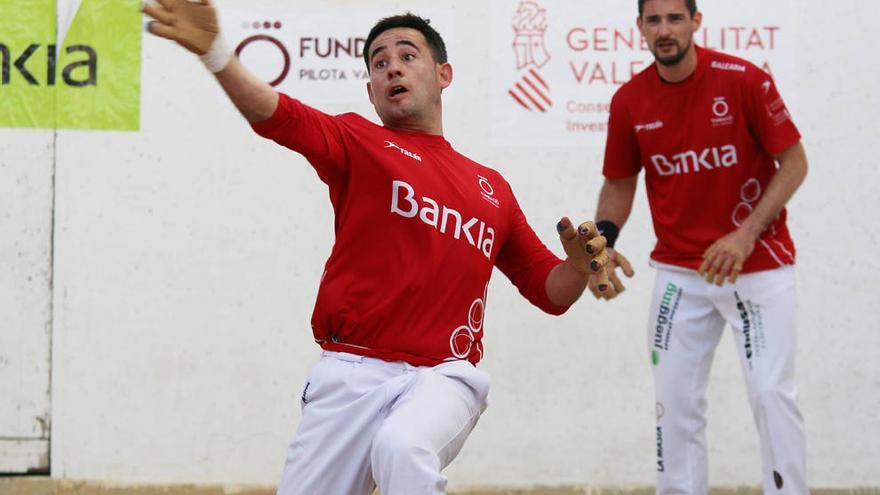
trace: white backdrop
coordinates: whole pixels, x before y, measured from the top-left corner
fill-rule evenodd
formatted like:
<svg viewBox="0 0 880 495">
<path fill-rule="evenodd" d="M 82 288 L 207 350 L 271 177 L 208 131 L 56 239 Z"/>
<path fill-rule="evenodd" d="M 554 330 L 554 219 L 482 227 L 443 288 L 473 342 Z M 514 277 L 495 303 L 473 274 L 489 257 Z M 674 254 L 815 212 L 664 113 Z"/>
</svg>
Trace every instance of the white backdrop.
<svg viewBox="0 0 880 495">
<path fill-rule="evenodd" d="M 286 446 L 299 419 L 299 396 L 306 371 L 319 357 L 308 324 L 323 264 L 332 246 L 332 215 L 325 188 L 301 157 L 255 136 L 192 55 L 162 40 L 146 37 L 143 44 L 142 119 L 140 132 L 59 131 L 56 142 L 52 376 L 52 471 L 54 476 L 127 482 L 210 482 L 274 484 L 280 475 Z M 798 380 L 807 428 L 810 484 L 817 487 L 880 486 L 880 359 L 880 262 L 877 257 L 880 230 L 870 216 L 880 205 L 874 150 L 878 137 L 880 70 L 870 57 L 880 48 L 878 29 L 862 0 L 828 3 L 806 0 L 788 4 L 782 20 L 796 37 L 783 91 L 803 135 L 811 166 L 809 178 L 790 205 L 790 226 L 799 249 L 799 305 Z M 652 484 L 655 464 L 654 403 L 644 332 L 652 270 L 646 265 L 653 237 L 641 184 L 638 201 L 618 246 L 635 262 L 636 277 L 619 300 L 600 304 L 586 297 L 560 319 L 543 315 L 526 303 L 499 272 L 492 281 L 488 296 L 485 369 L 494 377 L 489 408 L 449 473 L 451 487 L 555 485 L 636 486 Z M 494 141 L 492 29 L 510 24 L 513 13 L 501 20 L 492 17 L 517 2 L 340 0 L 331 1 L 220 1 L 221 8 L 281 13 L 295 21 L 296 8 L 328 20 L 335 16 L 366 34 L 375 18 L 345 18 L 348 9 L 378 14 L 431 9 L 439 14 L 438 28 L 446 31 L 456 80 L 445 96 L 446 137 L 463 153 L 504 173 L 537 233 L 559 254 L 554 226 L 561 214 L 584 220 L 593 216 L 601 177 L 602 145 L 507 146 Z M 719 347 L 710 387 L 708 428 L 712 485 L 759 484 L 759 450 L 731 338 L 727 335 Z M 374 119 L 364 89 L 359 103 L 318 105 L 328 112 L 355 111 Z M 23 134 L 46 132 L 0 130 L 0 150 L 18 146 Z M 701 1 L 707 24 L 718 22 L 721 0 Z M 740 8 L 760 19 L 759 0 Z M 626 7 L 635 21 L 636 1 Z M 585 0 L 569 0 L 581 10 Z"/>
</svg>

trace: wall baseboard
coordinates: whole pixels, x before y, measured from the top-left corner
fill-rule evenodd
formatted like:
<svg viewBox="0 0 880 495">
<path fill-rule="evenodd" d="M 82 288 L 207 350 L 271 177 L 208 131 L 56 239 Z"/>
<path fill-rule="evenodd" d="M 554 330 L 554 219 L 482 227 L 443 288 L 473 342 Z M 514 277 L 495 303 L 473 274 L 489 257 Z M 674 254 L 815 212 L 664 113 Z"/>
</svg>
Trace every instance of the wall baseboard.
<svg viewBox="0 0 880 495">
<path fill-rule="evenodd" d="M 124 484 L 24 476 L 0 477 L 0 495 L 275 495 L 275 488 L 270 486 L 249 486 L 185 484 Z M 653 487 L 616 488 L 612 487 L 544 487 L 522 488 L 485 488 L 450 492 L 450 495 L 654 495 Z M 880 495 L 880 487 L 853 487 L 849 488 L 811 488 L 811 495 Z M 724 488 L 711 488 L 711 495 L 762 495 L 761 487 L 746 487 Z"/>
</svg>

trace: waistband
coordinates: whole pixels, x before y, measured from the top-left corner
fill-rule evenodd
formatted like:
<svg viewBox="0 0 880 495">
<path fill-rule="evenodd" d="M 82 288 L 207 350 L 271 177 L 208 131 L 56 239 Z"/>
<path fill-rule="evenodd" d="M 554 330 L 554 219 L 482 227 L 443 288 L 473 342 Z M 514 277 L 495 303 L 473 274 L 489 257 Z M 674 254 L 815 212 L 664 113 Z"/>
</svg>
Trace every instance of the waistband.
<svg viewBox="0 0 880 495">
<path fill-rule="evenodd" d="M 361 363 L 403 371 L 408 371 L 429 368 L 431 366 L 415 366 L 403 361 L 387 361 L 382 359 L 344 352 L 322 350 L 322 357 L 327 357 L 344 361 Z"/>
</svg>

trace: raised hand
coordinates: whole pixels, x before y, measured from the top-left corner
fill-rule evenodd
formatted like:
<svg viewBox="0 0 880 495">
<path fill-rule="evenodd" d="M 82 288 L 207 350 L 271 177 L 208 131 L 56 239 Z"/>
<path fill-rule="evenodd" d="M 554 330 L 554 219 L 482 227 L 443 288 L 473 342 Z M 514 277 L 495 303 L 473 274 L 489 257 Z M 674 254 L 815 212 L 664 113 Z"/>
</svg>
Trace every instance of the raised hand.
<svg viewBox="0 0 880 495">
<path fill-rule="evenodd" d="M 609 260 L 609 256 L 606 250 L 606 238 L 600 235 L 594 222 L 584 222 L 576 230 L 568 217 L 563 217 L 557 226 L 561 242 L 568 258 L 581 273 L 590 277 L 590 284 L 595 284 L 600 291 L 608 288 L 609 282 L 606 266 Z"/>
<path fill-rule="evenodd" d="M 210 0 L 157 0 L 159 5 L 145 3 L 142 11 L 154 19 L 149 24 L 148 28 L 151 33 L 160 37 L 175 41 L 188 50 L 198 55 L 204 55 L 208 52 L 219 33 L 219 28 L 217 12 Z"/>
<path fill-rule="evenodd" d="M 598 285 L 595 280 L 591 280 L 588 286 L 592 294 L 598 299 L 610 300 L 614 298 L 625 290 L 625 288 L 617 274 L 616 270 L 619 266 L 626 277 L 630 278 L 634 276 L 634 271 L 628 259 L 616 250 L 610 248 L 606 248 L 609 258 L 608 262 L 605 267 L 609 277 L 609 283 L 607 287 L 604 291 L 600 291 Z"/>
</svg>

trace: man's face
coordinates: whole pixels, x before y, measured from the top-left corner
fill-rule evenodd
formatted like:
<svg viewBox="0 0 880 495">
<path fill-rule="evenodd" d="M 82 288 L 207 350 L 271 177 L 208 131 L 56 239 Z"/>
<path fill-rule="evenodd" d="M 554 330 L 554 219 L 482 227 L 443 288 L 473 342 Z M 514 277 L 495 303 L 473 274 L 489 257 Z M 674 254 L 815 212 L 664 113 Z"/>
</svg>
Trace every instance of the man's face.
<svg viewBox="0 0 880 495">
<path fill-rule="evenodd" d="M 692 18 L 684 0 L 647 0 L 644 5 L 642 16 L 638 20 L 638 25 L 647 42 L 650 49 L 658 63 L 668 66 L 674 66 L 684 58 L 691 46 L 694 32 L 699 29 L 701 22 L 701 13 L 697 12 Z"/>
<path fill-rule="evenodd" d="M 367 86 L 370 99 L 383 123 L 390 127 L 410 128 L 414 124 L 420 125 L 439 117 L 441 91 L 451 83 L 452 71 L 450 64 L 437 64 L 425 38 L 419 31 L 409 28 L 395 28 L 384 32 L 375 39 L 369 48 L 370 72 L 370 81 Z"/>
</svg>

